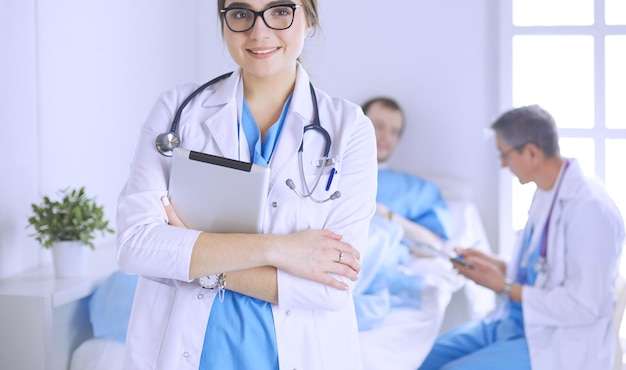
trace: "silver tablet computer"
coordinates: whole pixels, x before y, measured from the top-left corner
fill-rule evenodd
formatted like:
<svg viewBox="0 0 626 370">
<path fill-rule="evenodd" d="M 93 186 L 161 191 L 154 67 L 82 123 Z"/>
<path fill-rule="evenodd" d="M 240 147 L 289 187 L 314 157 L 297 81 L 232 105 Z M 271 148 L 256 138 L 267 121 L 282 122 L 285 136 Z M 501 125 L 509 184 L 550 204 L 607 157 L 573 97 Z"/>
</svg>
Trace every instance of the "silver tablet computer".
<svg viewBox="0 0 626 370">
<path fill-rule="evenodd" d="M 265 211 L 265 205 L 268 192 L 270 168 L 262 166 L 180 148 L 175 148 L 173 154 L 168 193 L 171 203 L 186 227 L 209 232 L 232 233 L 261 233 Z"/>
</svg>

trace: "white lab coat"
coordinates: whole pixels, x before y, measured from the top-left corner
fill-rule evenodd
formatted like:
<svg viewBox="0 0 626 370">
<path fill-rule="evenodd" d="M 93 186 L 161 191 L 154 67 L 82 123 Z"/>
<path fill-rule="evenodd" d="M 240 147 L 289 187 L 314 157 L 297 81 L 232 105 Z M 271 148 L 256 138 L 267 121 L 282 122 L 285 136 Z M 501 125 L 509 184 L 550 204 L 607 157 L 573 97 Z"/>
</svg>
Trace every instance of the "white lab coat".
<svg viewBox="0 0 626 370">
<path fill-rule="evenodd" d="M 550 222 L 548 237 L 547 260 L 549 264 L 548 273 L 539 273 L 534 286 L 524 286 L 522 296 L 525 334 L 527 339 L 532 370 L 575 369 L 610 369 L 614 353 L 614 339 L 611 328 L 611 322 L 614 305 L 614 287 L 618 273 L 621 250 L 624 240 L 624 225 L 620 213 L 601 185 L 590 179 L 585 179 L 577 161 L 573 160 L 564 175 Z M 517 272 L 517 258 L 513 258 L 507 269 L 509 278 L 513 279 Z M 520 251 L 522 238 L 518 238 L 516 257 Z M 542 208 L 547 212 L 548 206 Z"/>
<path fill-rule="evenodd" d="M 192 247 L 199 232 L 168 226 L 160 198 L 166 194 L 171 160 L 155 151 L 155 139 L 160 133 L 168 131 L 176 109 L 197 86 L 186 85 L 164 93 L 157 102 L 142 129 L 130 176 L 118 200 L 118 262 L 123 271 L 140 275 L 129 325 L 125 362 L 128 369 L 198 369 L 207 322 L 216 293 L 188 280 Z M 375 211 L 376 177 L 376 147 L 372 124 L 358 106 L 316 90 L 321 125 L 329 132 L 332 142 L 330 156 L 335 159 L 336 174 L 329 191 L 324 190 L 331 167 L 327 167 L 314 194 L 317 199 L 324 199 L 337 190 L 342 193 L 339 199 L 320 204 L 298 197 L 284 183 L 290 177 L 300 192 L 304 192 L 297 153 L 303 136 L 303 127 L 311 123 L 314 115 L 308 75 L 298 64 L 296 85 L 284 125 L 270 163 L 271 175 L 263 233 L 285 234 L 309 228 L 327 229 L 343 235 L 343 240 L 362 250 L 365 244 L 370 220 Z M 352 294 L 293 276 L 279 270 L 277 276 L 279 303 L 273 307 L 280 369 L 344 370 L 362 368 Z M 232 76 L 208 88 L 194 99 L 183 112 L 178 131 L 184 148 L 249 162 L 250 155 L 243 131 L 237 131 L 237 111 L 241 104 L 240 72 L 236 71 Z M 323 146 L 321 135 L 309 132 L 304 137 L 304 170 L 308 184 L 313 185 L 319 169 L 312 165 L 313 158 L 319 159 Z"/>
</svg>

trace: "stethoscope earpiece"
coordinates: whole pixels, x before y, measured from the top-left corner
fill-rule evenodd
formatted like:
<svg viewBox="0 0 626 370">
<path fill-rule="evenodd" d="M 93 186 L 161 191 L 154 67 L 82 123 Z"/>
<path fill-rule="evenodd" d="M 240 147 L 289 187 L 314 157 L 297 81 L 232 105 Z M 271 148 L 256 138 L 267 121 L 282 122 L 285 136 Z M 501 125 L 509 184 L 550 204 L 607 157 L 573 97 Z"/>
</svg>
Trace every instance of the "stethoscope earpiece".
<svg viewBox="0 0 626 370">
<path fill-rule="evenodd" d="M 295 185 L 292 179 L 287 179 L 285 183 L 295 194 L 302 198 L 308 198 L 317 203 L 322 203 L 326 202 L 330 200 L 335 200 L 341 197 L 341 192 L 337 191 L 333 192 L 328 198 L 321 200 L 319 200 L 315 198 L 310 194 L 306 195 L 302 194 L 295 189 Z"/>
<path fill-rule="evenodd" d="M 178 135 L 174 132 L 170 132 L 163 133 L 158 135 L 155 143 L 158 152 L 167 157 L 171 157 L 173 153 L 173 149 L 180 147 L 180 139 Z"/>
</svg>

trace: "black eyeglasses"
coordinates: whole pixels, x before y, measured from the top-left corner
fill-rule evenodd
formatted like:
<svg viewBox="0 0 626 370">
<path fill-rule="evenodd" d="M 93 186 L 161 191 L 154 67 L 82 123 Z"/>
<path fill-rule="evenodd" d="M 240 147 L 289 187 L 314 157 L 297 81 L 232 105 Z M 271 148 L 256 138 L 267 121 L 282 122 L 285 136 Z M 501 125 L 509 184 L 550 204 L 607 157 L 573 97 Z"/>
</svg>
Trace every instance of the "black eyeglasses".
<svg viewBox="0 0 626 370">
<path fill-rule="evenodd" d="M 261 17 L 268 28 L 276 30 L 284 30 L 290 28 L 294 20 L 296 8 L 301 7 L 300 5 L 292 4 L 281 4 L 271 6 L 259 12 L 247 8 L 239 7 L 228 7 L 219 11 L 222 13 L 227 26 L 232 32 L 245 32 L 253 28 L 258 17 Z"/>
</svg>

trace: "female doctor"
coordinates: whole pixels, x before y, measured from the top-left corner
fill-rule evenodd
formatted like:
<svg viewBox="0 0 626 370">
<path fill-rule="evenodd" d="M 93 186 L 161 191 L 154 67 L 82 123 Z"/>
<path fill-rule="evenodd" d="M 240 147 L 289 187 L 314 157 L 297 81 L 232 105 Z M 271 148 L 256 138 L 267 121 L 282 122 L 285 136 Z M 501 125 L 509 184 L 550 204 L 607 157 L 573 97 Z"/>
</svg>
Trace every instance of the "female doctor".
<svg viewBox="0 0 626 370">
<path fill-rule="evenodd" d="M 168 130 L 177 109 L 197 86 L 180 86 L 160 96 L 142 129 L 130 175 L 118 201 L 118 263 L 125 272 L 139 275 L 127 336 L 125 368 L 160 369 L 361 369 L 356 320 L 351 290 L 360 269 L 360 249 L 364 246 L 370 220 L 375 211 L 376 177 L 376 151 L 373 127 L 357 105 L 312 88 L 307 73 L 298 61 L 306 38 L 318 24 L 317 1 L 217 0 L 227 50 L 239 67 L 233 74 L 204 89 L 190 101 L 181 116 L 178 132 L 183 148 L 271 167 L 271 175 L 262 234 L 224 234 L 185 229 L 162 198 L 166 196 L 171 159 L 155 150 L 155 137 Z M 317 115 L 327 138 L 319 128 L 305 130 Z M 331 144 L 327 161 L 320 161 L 326 143 Z"/>
<path fill-rule="evenodd" d="M 492 126 L 503 167 L 508 167 L 522 183 L 533 182 L 538 186 L 529 211 L 528 222 L 516 245 L 512 260 L 508 263 L 472 249 L 459 250 L 467 261 L 474 265 L 473 269 L 455 264 L 461 274 L 502 295 L 503 301 L 491 318 L 462 325 L 440 336 L 420 369 L 527 369 L 542 370 L 565 369 L 611 369 L 615 348 L 611 323 L 614 307 L 614 291 L 624 237 L 623 220 L 615 204 L 599 184 L 585 177 L 577 161 L 560 156 L 556 125 L 551 115 L 537 105 L 514 109 L 502 115 Z"/>
</svg>

